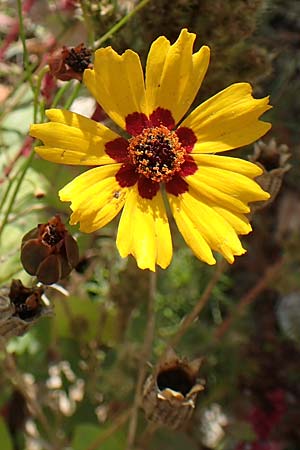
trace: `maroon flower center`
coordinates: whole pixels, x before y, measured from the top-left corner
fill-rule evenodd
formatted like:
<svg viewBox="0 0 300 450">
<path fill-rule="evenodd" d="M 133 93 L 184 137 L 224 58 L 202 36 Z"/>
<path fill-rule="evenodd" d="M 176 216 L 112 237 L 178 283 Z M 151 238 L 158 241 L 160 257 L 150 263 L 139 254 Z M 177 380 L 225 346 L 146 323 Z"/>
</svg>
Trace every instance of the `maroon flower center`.
<svg viewBox="0 0 300 450">
<path fill-rule="evenodd" d="M 165 126 L 161 125 L 156 127 L 146 128 L 139 134 L 133 137 L 129 141 L 129 145 L 128 149 L 130 161 L 134 165 L 136 172 L 157 183 L 164 182 L 168 182 L 176 173 L 180 171 L 181 167 L 185 160 L 186 151 L 181 144 L 177 135 Z"/>
</svg>

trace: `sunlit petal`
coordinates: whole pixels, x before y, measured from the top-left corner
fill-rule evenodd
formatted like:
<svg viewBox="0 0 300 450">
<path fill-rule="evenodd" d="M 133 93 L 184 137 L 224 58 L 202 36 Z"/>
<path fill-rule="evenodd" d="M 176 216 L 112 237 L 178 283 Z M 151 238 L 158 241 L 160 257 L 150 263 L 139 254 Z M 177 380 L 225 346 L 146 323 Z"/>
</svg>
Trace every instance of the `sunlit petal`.
<svg viewBox="0 0 300 450">
<path fill-rule="evenodd" d="M 52 109 L 47 111 L 46 113 L 51 122 L 32 125 L 30 129 L 30 135 L 39 139 L 44 143 L 44 146 L 39 146 L 35 148 L 36 152 L 43 158 L 50 161 L 63 164 L 80 165 L 95 165 L 108 164 L 116 162 L 105 153 L 105 144 L 118 138 L 117 134 L 101 124 L 75 113 L 65 110 Z"/>
<path fill-rule="evenodd" d="M 116 123 L 125 130 L 125 118 L 130 114 L 136 112 L 145 113 L 147 109 L 145 97 L 144 78 L 139 56 L 131 50 L 126 50 L 121 56 L 110 47 L 100 49 L 95 52 L 94 69 L 87 69 L 84 73 L 84 82 L 91 93 L 109 116 Z"/>
<path fill-rule="evenodd" d="M 80 230 L 89 233 L 94 231 L 102 227 L 108 223 L 116 216 L 123 206 L 126 198 L 127 189 L 121 188 L 115 178 L 115 174 L 120 169 L 120 163 L 108 166 L 98 167 L 87 171 L 77 177 L 60 190 L 59 194 L 61 201 L 70 201 L 73 214 L 71 215 L 70 222 L 73 225 L 80 222 Z"/>
<path fill-rule="evenodd" d="M 197 52 L 193 54 L 193 45 L 196 35 L 184 29 L 181 32 L 177 40 L 173 45 L 163 36 L 159 37 L 152 45 L 149 52 L 146 67 L 146 95 L 150 115 L 156 108 L 160 107 L 171 111 L 173 117 L 176 123 L 182 118 L 189 108 L 195 97 L 199 89 L 208 67 L 210 54 L 209 48 L 204 46 Z"/>
<path fill-rule="evenodd" d="M 125 257 L 131 254 L 136 258 L 138 266 L 142 269 L 149 269 L 155 272 L 155 265 L 157 264 L 164 269 L 169 265 L 172 257 L 172 243 L 168 221 L 161 193 L 159 191 L 155 197 L 150 200 L 141 198 L 136 187 L 129 191 L 119 225 L 117 239 L 117 246 L 121 256 Z"/>
<path fill-rule="evenodd" d="M 258 120 L 262 114 L 272 107 L 268 104 L 269 98 L 255 99 L 252 96 L 252 87 L 247 83 L 238 83 L 230 86 L 203 103 L 199 106 L 182 122 L 181 126 L 190 128 L 195 133 L 197 140 L 193 150 L 194 153 L 215 153 L 237 148 L 241 146 L 246 145 L 256 140 L 265 134 L 272 127 L 269 123 Z"/>
</svg>

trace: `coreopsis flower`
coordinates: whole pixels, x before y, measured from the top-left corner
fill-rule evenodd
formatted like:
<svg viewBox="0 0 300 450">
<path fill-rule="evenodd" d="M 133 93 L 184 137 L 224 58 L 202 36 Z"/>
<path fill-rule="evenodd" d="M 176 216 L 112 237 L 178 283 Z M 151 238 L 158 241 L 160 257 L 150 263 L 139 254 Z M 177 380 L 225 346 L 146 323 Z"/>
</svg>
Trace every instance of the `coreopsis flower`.
<svg viewBox="0 0 300 450">
<path fill-rule="evenodd" d="M 253 99 L 251 85 L 244 83 L 233 84 L 200 105 L 186 116 L 208 68 L 210 51 L 206 45 L 193 54 L 194 34 L 184 29 L 173 45 L 162 35 L 151 46 L 147 59 L 145 82 L 139 56 L 129 49 L 119 56 L 111 47 L 101 48 L 95 52 L 94 68 L 85 70 L 83 80 L 88 89 L 107 114 L 129 137 L 120 135 L 101 124 L 69 111 L 53 109 L 47 111 L 49 123 L 32 125 L 30 134 L 43 141 L 44 145 L 36 148 L 37 154 L 50 161 L 63 164 L 97 166 L 76 177 L 59 192 L 60 200 L 71 202 L 71 225 L 79 222 L 82 232 L 93 232 L 110 222 L 123 208 L 117 234 L 117 246 L 122 257 L 133 254 L 140 268 L 154 270 L 156 264 L 165 269 L 172 259 L 172 244 L 165 202 L 169 203 L 171 212 L 184 239 L 198 258 L 209 264 L 216 263 L 212 250 L 219 252 L 232 264 L 235 256 L 245 252 L 237 235 L 252 231 L 246 215 L 250 210 L 247 203 L 269 199 L 269 195 L 253 179 L 263 172 L 257 165 L 237 158 L 215 155 L 251 143 L 266 133 L 271 125 L 258 119 L 269 107 L 268 98 Z"/>
</svg>

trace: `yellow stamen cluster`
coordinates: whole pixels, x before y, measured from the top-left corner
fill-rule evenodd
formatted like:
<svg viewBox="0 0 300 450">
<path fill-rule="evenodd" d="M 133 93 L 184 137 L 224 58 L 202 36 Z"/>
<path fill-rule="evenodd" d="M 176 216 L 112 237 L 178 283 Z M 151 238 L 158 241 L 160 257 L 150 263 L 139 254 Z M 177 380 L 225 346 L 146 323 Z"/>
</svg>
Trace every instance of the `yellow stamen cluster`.
<svg viewBox="0 0 300 450">
<path fill-rule="evenodd" d="M 139 135 L 132 137 L 129 141 L 129 152 L 131 163 L 135 166 L 137 171 L 149 179 L 156 182 L 166 182 L 170 180 L 175 173 L 179 171 L 184 161 L 185 150 L 182 146 L 176 134 L 163 125 L 158 127 L 146 128 Z"/>
</svg>

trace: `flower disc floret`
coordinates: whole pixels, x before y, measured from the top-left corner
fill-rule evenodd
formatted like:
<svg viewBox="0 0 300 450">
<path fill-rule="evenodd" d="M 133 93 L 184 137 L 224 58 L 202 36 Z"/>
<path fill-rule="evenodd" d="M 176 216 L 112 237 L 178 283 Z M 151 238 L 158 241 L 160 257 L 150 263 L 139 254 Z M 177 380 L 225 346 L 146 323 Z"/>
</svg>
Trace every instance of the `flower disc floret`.
<svg viewBox="0 0 300 450">
<path fill-rule="evenodd" d="M 174 174 L 180 171 L 181 167 L 185 160 L 184 156 L 186 152 L 179 140 L 176 134 L 164 126 L 145 128 L 139 135 L 132 137 L 129 141 L 129 156 L 132 163 L 138 173 L 155 182 L 166 182 L 170 180 Z"/>
</svg>

